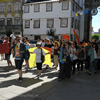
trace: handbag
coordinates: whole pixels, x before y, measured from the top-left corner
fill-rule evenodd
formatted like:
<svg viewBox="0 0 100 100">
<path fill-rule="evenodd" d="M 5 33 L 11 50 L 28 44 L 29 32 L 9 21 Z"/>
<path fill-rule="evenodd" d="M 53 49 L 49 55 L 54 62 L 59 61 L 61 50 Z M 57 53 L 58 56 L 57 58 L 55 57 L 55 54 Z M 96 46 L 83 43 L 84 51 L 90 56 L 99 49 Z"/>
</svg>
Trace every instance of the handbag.
<svg viewBox="0 0 100 100">
<path fill-rule="evenodd" d="M 41 50 L 41 58 L 42 64 L 45 60 L 45 58 L 43 54 L 42 49 Z"/>
</svg>

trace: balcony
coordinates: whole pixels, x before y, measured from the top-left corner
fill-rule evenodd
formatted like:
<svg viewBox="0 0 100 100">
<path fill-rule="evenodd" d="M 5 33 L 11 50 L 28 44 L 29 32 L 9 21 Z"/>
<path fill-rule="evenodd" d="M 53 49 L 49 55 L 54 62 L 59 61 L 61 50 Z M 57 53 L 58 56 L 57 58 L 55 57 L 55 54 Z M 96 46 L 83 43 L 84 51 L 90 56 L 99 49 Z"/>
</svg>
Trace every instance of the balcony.
<svg viewBox="0 0 100 100">
<path fill-rule="evenodd" d="M 0 25 L 0 31 L 13 30 L 14 31 L 18 30 L 22 30 L 22 25 Z"/>
<path fill-rule="evenodd" d="M 21 13 L 21 10 L 17 10 L 13 11 L 16 12 Z"/>
<path fill-rule="evenodd" d="M 12 13 L 12 10 L 8 10 L 7 13 Z"/>
<path fill-rule="evenodd" d="M 0 15 L 2 13 L 5 13 L 5 11 L 0 11 Z"/>
</svg>

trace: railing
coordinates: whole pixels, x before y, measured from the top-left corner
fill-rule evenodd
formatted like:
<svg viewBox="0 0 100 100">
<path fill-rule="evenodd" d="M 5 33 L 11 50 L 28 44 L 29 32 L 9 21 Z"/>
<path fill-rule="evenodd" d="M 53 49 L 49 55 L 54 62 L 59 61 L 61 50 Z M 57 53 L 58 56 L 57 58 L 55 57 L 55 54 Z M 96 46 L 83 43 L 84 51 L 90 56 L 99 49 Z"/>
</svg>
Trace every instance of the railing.
<svg viewBox="0 0 100 100">
<path fill-rule="evenodd" d="M 3 30 L 10 29 L 17 29 L 21 30 L 22 29 L 22 25 L 0 25 L 0 30 L 3 29 Z"/>
<path fill-rule="evenodd" d="M 21 13 L 21 10 L 17 10 L 13 11 L 16 12 Z"/>
<path fill-rule="evenodd" d="M 5 11 L 0 11 L 0 13 L 5 13 Z"/>
</svg>

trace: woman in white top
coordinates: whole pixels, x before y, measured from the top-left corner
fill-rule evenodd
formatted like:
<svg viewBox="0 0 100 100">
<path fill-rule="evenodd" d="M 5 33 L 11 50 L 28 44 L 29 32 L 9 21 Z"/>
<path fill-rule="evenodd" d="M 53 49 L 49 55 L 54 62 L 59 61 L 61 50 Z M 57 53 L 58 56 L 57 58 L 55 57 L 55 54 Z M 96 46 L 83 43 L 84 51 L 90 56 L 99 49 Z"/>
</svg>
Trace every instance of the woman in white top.
<svg viewBox="0 0 100 100">
<path fill-rule="evenodd" d="M 41 46 L 41 42 L 37 42 L 37 49 L 36 49 L 32 52 L 36 54 L 36 63 L 38 72 L 37 79 L 39 79 L 41 74 L 42 68 L 42 64 L 41 55 L 41 51 L 44 56 L 47 54 L 50 54 L 50 51 L 49 53 L 45 53 L 42 49 Z"/>
<path fill-rule="evenodd" d="M 71 45 L 71 57 L 73 57 L 72 66 L 73 70 L 72 71 L 72 75 L 74 75 L 75 71 L 75 66 L 77 62 L 77 43 L 75 42 L 74 41 Z"/>
</svg>

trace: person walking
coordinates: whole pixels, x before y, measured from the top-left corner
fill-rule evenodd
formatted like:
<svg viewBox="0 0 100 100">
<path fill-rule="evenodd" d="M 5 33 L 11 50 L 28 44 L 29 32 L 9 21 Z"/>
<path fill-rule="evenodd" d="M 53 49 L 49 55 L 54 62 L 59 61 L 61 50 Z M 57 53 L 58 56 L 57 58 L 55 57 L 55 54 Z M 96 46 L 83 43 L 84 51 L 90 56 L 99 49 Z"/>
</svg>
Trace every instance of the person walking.
<svg viewBox="0 0 100 100">
<path fill-rule="evenodd" d="M 66 79 L 70 78 L 71 74 L 71 65 L 70 52 L 71 48 L 70 48 L 68 40 L 67 39 L 63 41 L 62 40 L 62 44 L 59 58 L 61 63 L 63 63 L 61 65 L 61 69 L 59 73 L 58 80 L 61 81 L 62 79 Z"/>
<path fill-rule="evenodd" d="M 13 67 L 12 63 L 10 59 L 11 53 L 11 48 L 10 50 L 11 43 L 9 41 L 9 37 L 6 37 L 5 39 L 6 41 L 2 44 L 9 44 L 9 53 L 7 54 L 5 54 L 5 60 L 7 60 L 8 67 L 6 69 L 12 68 Z"/>
<path fill-rule="evenodd" d="M 15 44 L 10 48 L 14 49 L 13 56 L 15 59 L 15 64 L 17 71 L 18 69 L 19 78 L 17 80 L 20 82 L 22 82 L 22 65 L 25 58 L 26 48 L 25 44 L 22 42 L 22 39 L 20 35 L 17 35 L 16 38 L 16 44 Z"/>
<path fill-rule="evenodd" d="M 36 64 L 38 72 L 38 75 L 36 76 L 38 80 L 40 78 L 42 69 L 42 62 L 43 64 L 41 56 L 43 55 L 44 57 L 46 54 L 50 54 L 50 52 L 46 53 L 45 53 L 41 47 L 42 43 L 41 45 L 41 42 L 37 42 L 37 48 L 31 53 L 36 54 Z"/>
<path fill-rule="evenodd" d="M 86 54 L 85 67 L 85 71 L 88 72 L 89 71 L 90 61 L 90 56 L 88 54 L 89 50 L 91 47 L 91 45 L 89 44 L 91 44 L 89 40 L 87 43 L 87 46 L 85 48 Z"/>
<path fill-rule="evenodd" d="M 26 71 L 27 73 L 29 66 L 29 60 L 28 62 L 30 54 L 28 50 L 29 48 L 30 50 L 31 45 L 29 44 L 28 39 L 27 37 L 24 37 L 24 42 L 26 47 L 25 60 L 27 66 Z"/>
<path fill-rule="evenodd" d="M 59 58 L 58 60 L 60 52 L 59 43 L 58 41 L 55 41 L 54 44 L 53 56 L 54 60 L 52 61 L 54 61 L 55 69 L 57 70 L 58 65 L 59 61 Z"/>
<path fill-rule="evenodd" d="M 97 63 L 98 61 L 97 56 L 96 43 L 93 43 L 93 49 L 92 47 L 90 51 L 89 51 L 92 62 L 91 60 L 89 70 L 89 75 L 91 75 L 92 68 L 93 66 L 95 70 L 94 74 L 97 74 Z M 90 52 L 91 52 L 91 53 L 90 54 Z M 93 60 L 92 61 L 92 59 L 93 59 Z"/>
<path fill-rule="evenodd" d="M 76 42 L 72 42 L 71 47 L 71 53 L 73 58 L 72 65 L 72 75 L 76 74 L 75 73 L 75 65 L 76 65 L 78 61 L 77 58 L 78 60 L 77 55 L 77 43 Z"/>
<path fill-rule="evenodd" d="M 86 58 L 86 54 L 85 49 L 82 45 L 82 43 L 81 41 L 78 49 L 77 51 L 78 59 L 77 69 L 79 73 L 80 69 L 80 64 L 81 66 L 81 74 L 83 71 L 83 63 Z"/>
<path fill-rule="evenodd" d="M 46 39 L 45 43 L 46 42 L 46 44 L 44 46 L 44 47 L 51 48 L 50 41 L 49 39 Z M 46 69 L 48 69 L 48 65 L 46 65 Z"/>
</svg>

